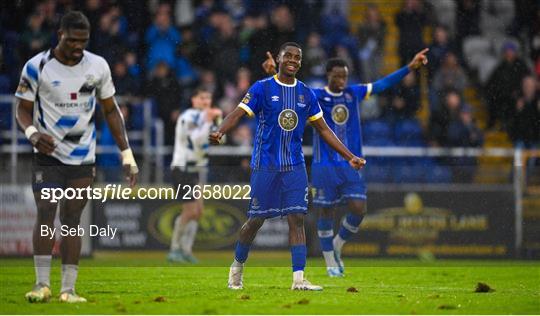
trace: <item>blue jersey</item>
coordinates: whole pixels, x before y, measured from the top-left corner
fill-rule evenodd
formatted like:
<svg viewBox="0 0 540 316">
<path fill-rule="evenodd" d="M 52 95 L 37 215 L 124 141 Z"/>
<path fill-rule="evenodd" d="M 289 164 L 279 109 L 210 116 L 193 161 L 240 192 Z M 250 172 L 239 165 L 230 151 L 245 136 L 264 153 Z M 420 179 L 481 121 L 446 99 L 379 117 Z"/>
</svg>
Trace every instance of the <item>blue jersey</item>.
<svg viewBox="0 0 540 316">
<path fill-rule="evenodd" d="M 252 170 L 261 170 L 292 171 L 298 166 L 304 167 L 304 158 L 302 150 L 302 139 L 306 121 L 313 121 L 321 118 L 323 114 L 313 91 L 302 82 L 296 79 L 294 84 L 284 84 L 278 80 L 276 75 L 256 82 L 251 87 L 239 105 L 250 116 L 256 116 L 257 124 L 251 163 Z"/>
<path fill-rule="evenodd" d="M 314 89 L 315 94 L 323 111 L 325 120 L 330 127 L 341 141 L 355 156 L 362 157 L 362 139 L 360 115 L 360 104 L 362 100 L 369 98 L 372 88 L 370 83 L 365 85 L 355 85 L 349 86 L 339 94 L 333 93 L 326 87 L 323 89 Z M 331 165 L 348 164 L 348 162 L 325 142 L 321 138 L 318 133 L 314 133 L 313 150 L 313 164 L 324 164 Z"/>
</svg>

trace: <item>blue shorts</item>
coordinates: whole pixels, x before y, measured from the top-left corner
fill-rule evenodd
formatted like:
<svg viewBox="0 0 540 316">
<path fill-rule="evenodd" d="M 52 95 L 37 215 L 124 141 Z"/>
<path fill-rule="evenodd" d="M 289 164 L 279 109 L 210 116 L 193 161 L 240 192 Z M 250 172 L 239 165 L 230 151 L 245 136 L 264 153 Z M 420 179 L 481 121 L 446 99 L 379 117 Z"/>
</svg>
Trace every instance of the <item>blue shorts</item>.
<svg viewBox="0 0 540 316">
<path fill-rule="evenodd" d="M 299 213 L 306 214 L 308 201 L 308 184 L 305 166 L 300 166 L 291 171 L 281 171 L 253 170 L 251 176 L 251 199 L 249 204 L 248 217 L 259 217 L 270 218 L 295 213 Z"/>
<path fill-rule="evenodd" d="M 366 200 L 367 199 L 365 182 L 361 172 L 354 169 L 347 165 L 340 166 L 326 165 L 312 165 L 312 185 L 314 189 L 313 205 L 321 207 L 328 207 L 343 203 L 350 199 Z"/>
</svg>

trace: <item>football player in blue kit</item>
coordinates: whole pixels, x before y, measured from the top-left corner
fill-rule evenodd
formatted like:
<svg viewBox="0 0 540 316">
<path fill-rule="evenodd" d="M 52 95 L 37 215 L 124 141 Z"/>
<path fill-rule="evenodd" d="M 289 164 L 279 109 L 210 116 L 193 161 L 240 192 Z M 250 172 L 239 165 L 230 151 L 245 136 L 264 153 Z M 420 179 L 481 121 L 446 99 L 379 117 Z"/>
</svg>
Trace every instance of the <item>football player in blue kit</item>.
<svg viewBox="0 0 540 316">
<path fill-rule="evenodd" d="M 286 215 L 289 227 L 289 241 L 291 248 L 293 275 L 292 290 L 322 290 L 322 287 L 310 283 L 304 276 L 307 255 L 304 226 L 304 217 L 307 212 L 308 194 L 308 182 L 302 148 L 302 139 L 305 125 L 308 119 L 326 143 L 343 157 L 351 169 L 360 169 L 365 164 L 365 160 L 354 155 L 342 144 L 325 122 L 322 111 L 312 90 L 295 78 L 302 62 L 302 50 L 298 44 L 289 42 L 282 45 L 278 54 L 279 71 L 276 75 L 259 81 L 252 85 L 238 107 L 226 117 L 217 131 L 210 134 L 210 143 L 219 144 L 222 136 L 236 126 L 241 118 L 246 115 L 257 118 L 257 125 L 251 162 L 252 173 L 251 178 L 251 197 L 248 213 L 248 219 L 241 228 L 238 242 L 236 245 L 234 261 L 230 268 L 228 287 L 232 289 L 243 289 L 243 267 L 248 255 L 250 246 L 257 232 L 267 218 Z"/>
<path fill-rule="evenodd" d="M 361 172 L 348 167 L 348 162 L 341 157 L 337 152 L 322 141 L 320 135 L 314 133 L 313 150 L 313 157 L 311 173 L 314 192 L 313 205 L 321 210 L 317 226 L 320 243 L 327 268 L 328 275 L 332 277 L 342 277 L 344 272 L 344 266 L 341 257 L 341 250 L 346 241 L 350 239 L 353 234 L 357 233 L 366 211 L 366 186 Z M 335 58 L 328 60 L 326 67 L 328 85 L 323 88 L 313 90 L 323 111 L 325 120 L 336 135 L 346 147 L 350 149 L 354 155 L 362 157 L 362 139 L 360 113 L 360 107 L 361 101 L 367 99 L 373 94 L 377 94 L 400 82 L 410 71 L 414 71 L 427 63 L 427 48 L 418 53 L 408 65 L 385 77 L 373 83 L 351 85 L 347 85 L 349 71 L 347 63 L 343 59 Z M 349 211 L 341 223 L 338 233 L 334 236 L 333 227 L 334 215 L 336 207 L 346 202 Z M 275 71 L 275 63 L 271 54 L 267 53 L 267 60 L 262 64 L 265 71 L 270 74 Z"/>
</svg>

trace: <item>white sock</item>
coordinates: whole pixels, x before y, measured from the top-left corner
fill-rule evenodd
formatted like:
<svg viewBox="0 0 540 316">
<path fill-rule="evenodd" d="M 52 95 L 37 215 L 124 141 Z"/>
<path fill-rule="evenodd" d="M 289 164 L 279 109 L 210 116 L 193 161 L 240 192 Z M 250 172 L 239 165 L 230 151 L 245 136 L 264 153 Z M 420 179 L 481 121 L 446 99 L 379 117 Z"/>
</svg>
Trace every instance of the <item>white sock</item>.
<svg viewBox="0 0 540 316">
<path fill-rule="evenodd" d="M 34 262 L 36 278 L 36 284 L 42 284 L 46 285 L 50 288 L 50 273 L 51 267 L 52 255 L 34 255 Z"/>
<path fill-rule="evenodd" d="M 179 215 L 175 220 L 171 241 L 171 245 L 170 250 L 171 252 L 180 250 L 181 246 L 180 241 L 186 226 L 185 224 L 181 224 L 181 220 Z"/>
<path fill-rule="evenodd" d="M 232 264 L 231 267 L 234 268 L 241 268 L 245 265 L 244 264 L 240 262 L 235 259 L 234 259 Z"/>
<path fill-rule="evenodd" d="M 327 267 L 336 267 L 338 266 L 334 256 L 334 252 L 332 251 L 323 251 L 323 254 L 326 264 Z"/>
<path fill-rule="evenodd" d="M 304 272 L 303 270 L 293 271 L 293 282 L 302 282 L 304 279 Z"/>
<path fill-rule="evenodd" d="M 78 271 L 78 265 L 70 264 L 62 264 L 62 270 L 61 293 L 71 291 L 75 292 L 75 283 L 77 279 Z"/>
<path fill-rule="evenodd" d="M 191 254 L 192 252 L 192 248 L 195 238 L 197 231 L 198 226 L 198 222 L 194 220 L 190 220 L 185 226 L 186 226 L 183 233 L 181 240 L 181 247 L 185 254 Z"/>
<path fill-rule="evenodd" d="M 333 248 L 339 252 L 341 252 L 342 248 L 346 241 L 347 240 L 342 239 L 338 233 L 334 238 L 333 241 Z"/>
</svg>

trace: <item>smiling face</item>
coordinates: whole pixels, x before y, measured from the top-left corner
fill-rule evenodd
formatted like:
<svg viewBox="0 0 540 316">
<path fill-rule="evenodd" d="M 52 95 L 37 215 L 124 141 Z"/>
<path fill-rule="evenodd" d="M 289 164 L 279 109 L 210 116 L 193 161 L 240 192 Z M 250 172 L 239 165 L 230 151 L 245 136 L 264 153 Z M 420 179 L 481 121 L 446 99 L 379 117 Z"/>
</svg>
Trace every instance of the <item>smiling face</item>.
<svg viewBox="0 0 540 316">
<path fill-rule="evenodd" d="M 58 34 L 60 39 L 59 42 L 59 48 L 66 59 L 70 61 L 77 61 L 81 59 L 83 55 L 83 51 L 86 47 L 88 43 L 90 34 L 89 30 L 79 29 L 68 29 L 66 30 L 60 30 Z"/>
<path fill-rule="evenodd" d="M 345 89 L 348 79 L 348 67 L 338 66 L 334 66 L 331 71 L 327 73 L 328 87 L 331 91 L 339 93 Z"/>
<path fill-rule="evenodd" d="M 294 77 L 299 70 L 301 66 L 302 56 L 302 50 L 297 47 L 293 46 L 287 46 L 281 50 L 278 56 L 277 60 L 279 64 L 279 72 L 289 77 Z"/>
</svg>

